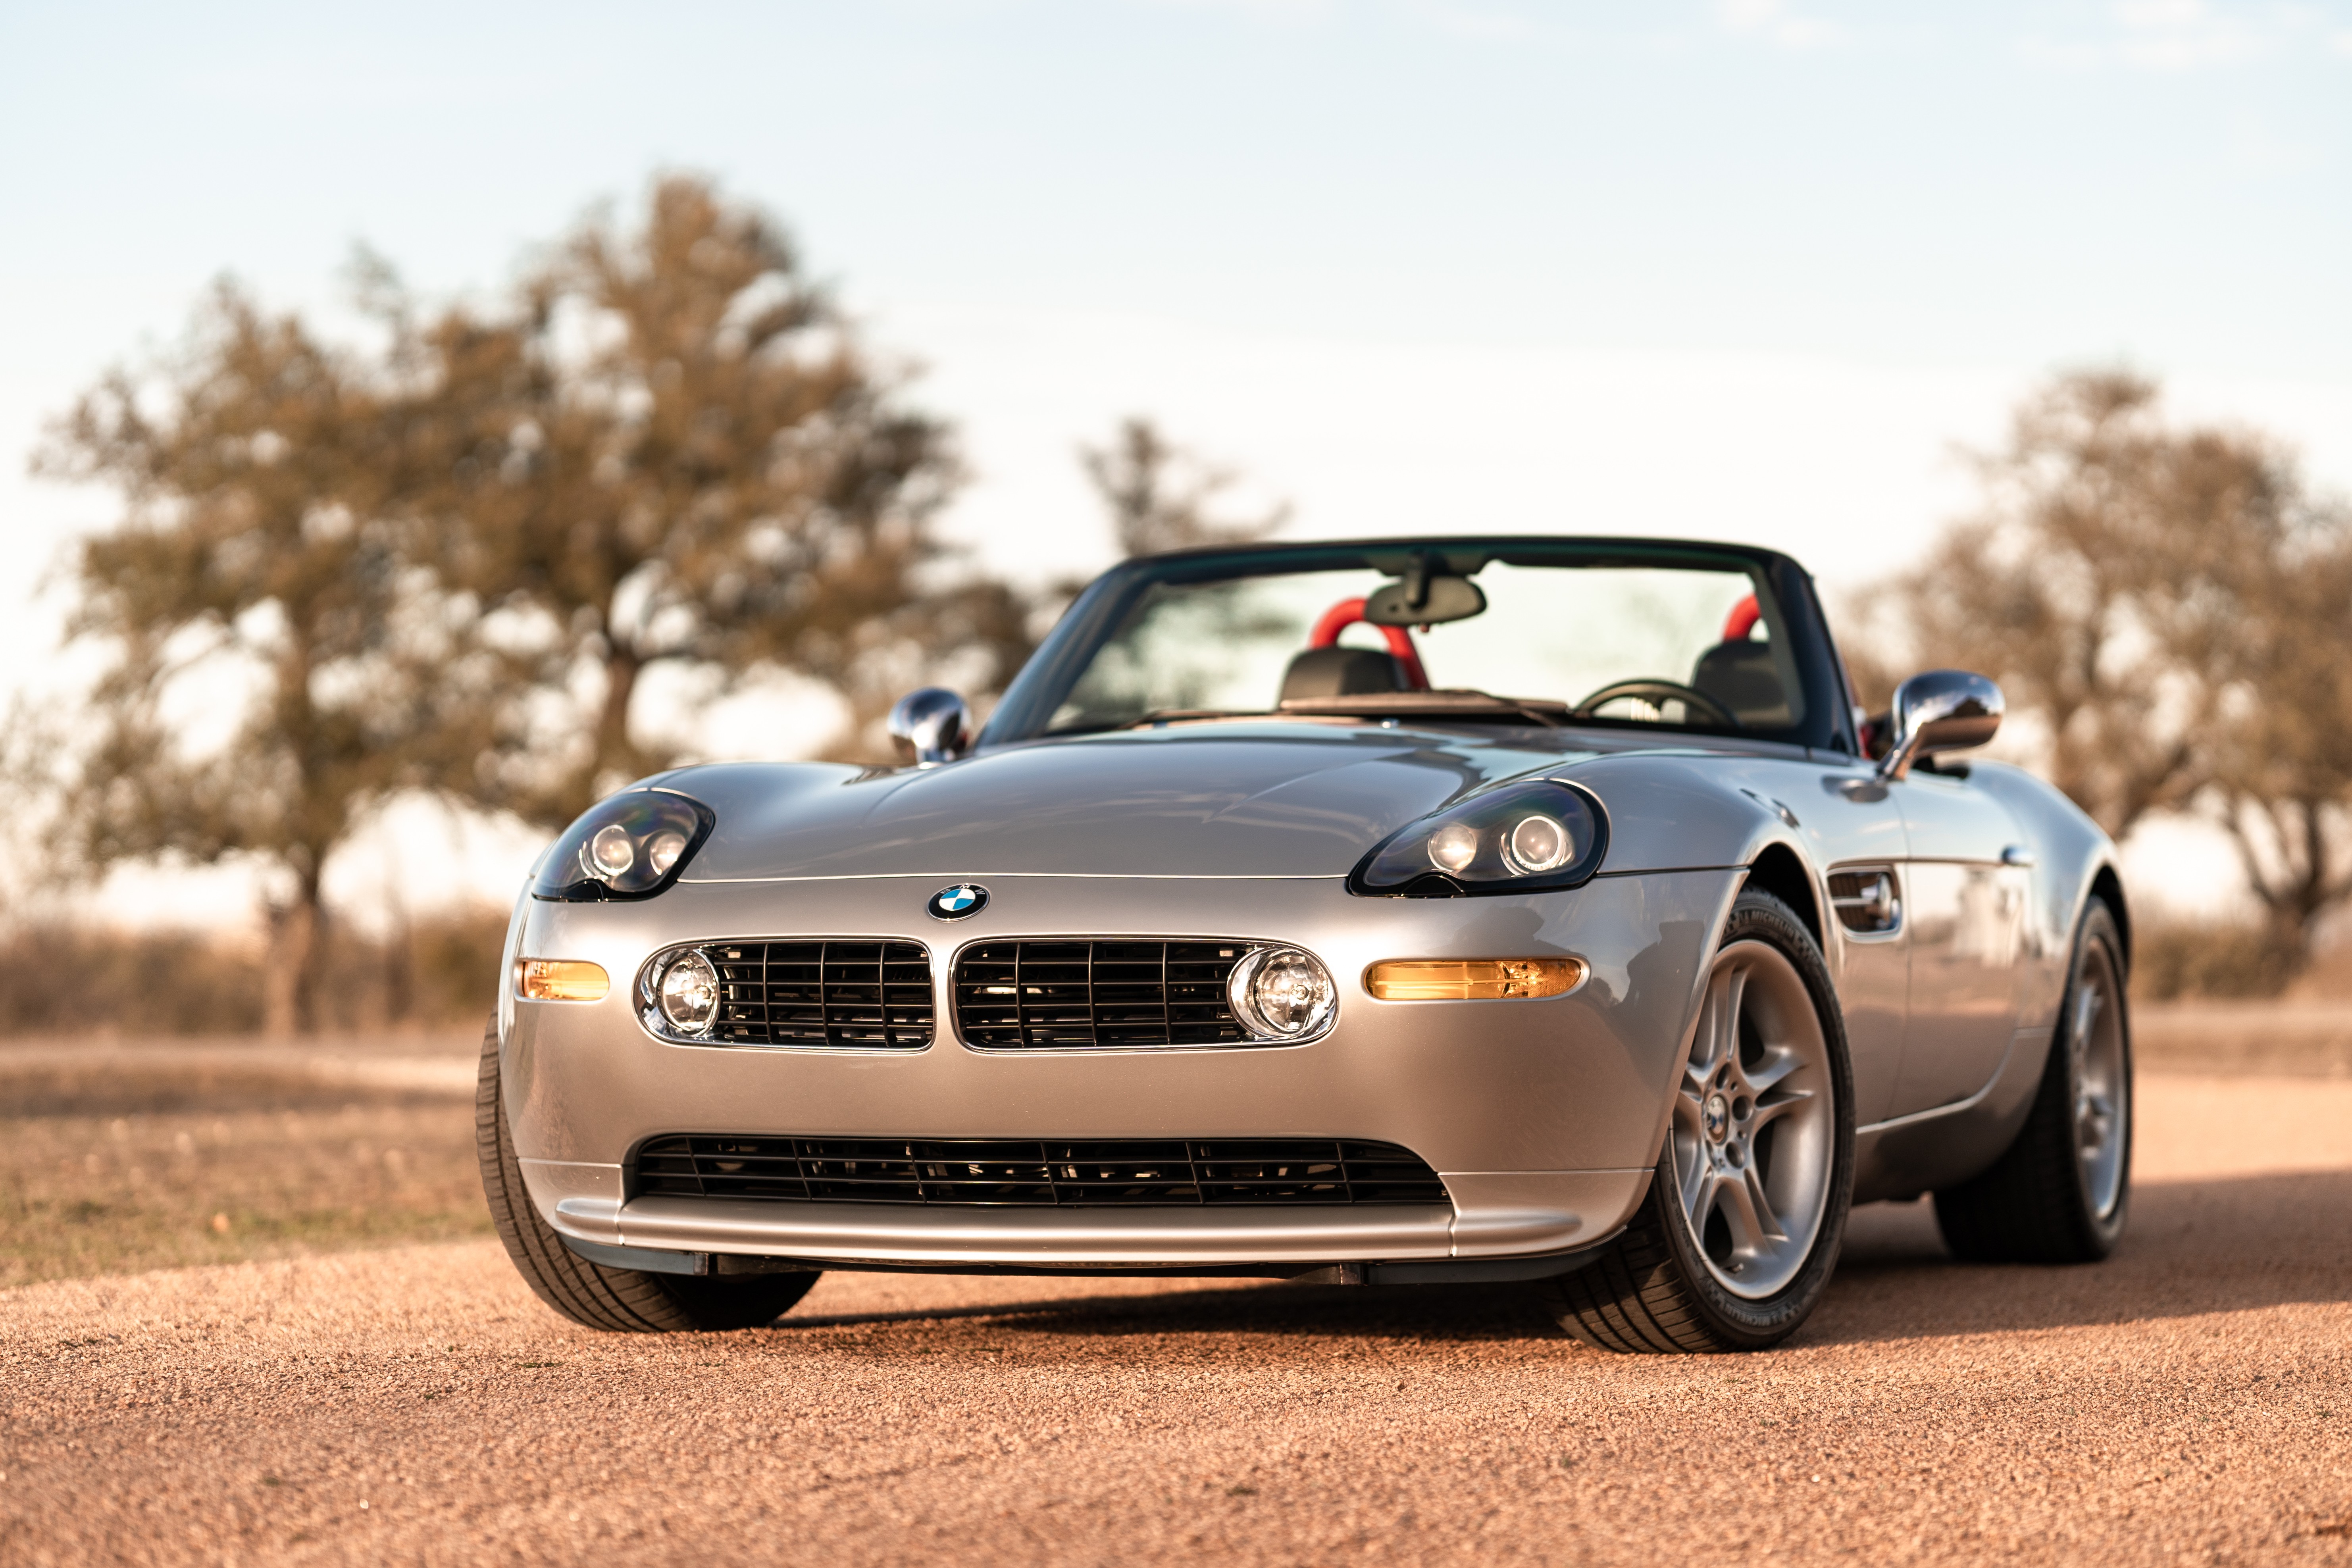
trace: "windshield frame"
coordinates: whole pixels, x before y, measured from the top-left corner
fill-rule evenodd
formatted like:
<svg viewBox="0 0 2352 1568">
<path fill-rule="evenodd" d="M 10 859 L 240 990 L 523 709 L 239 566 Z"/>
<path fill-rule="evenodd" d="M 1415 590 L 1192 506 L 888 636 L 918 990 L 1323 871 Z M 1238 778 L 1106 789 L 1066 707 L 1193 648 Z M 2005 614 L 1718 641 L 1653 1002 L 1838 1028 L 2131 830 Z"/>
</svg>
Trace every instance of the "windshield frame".
<svg viewBox="0 0 2352 1568">
<path fill-rule="evenodd" d="M 1742 731 L 1738 737 L 1858 754 L 1841 668 L 1811 577 L 1792 558 L 1758 546 L 1641 538 L 1524 535 L 1418 537 L 1202 548 L 1130 559 L 1100 574 L 1073 603 L 1008 688 L 975 742 L 976 751 L 1052 736 L 1050 719 L 1092 660 L 1100 644 L 1116 633 L 1140 595 L 1156 584 L 1187 584 L 1334 570 L 1389 570 L 1401 557 L 1423 551 L 1446 559 L 1450 570 L 1475 569 L 1491 563 L 1538 567 L 1617 567 L 1734 571 L 1759 575 L 1775 597 L 1802 689 L 1803 719 L 1786 729 Z M 1722 731 L 1643 723 L 1641 731 L 1724 738 Z M 1512 721 L 1465 713 L 1438 721 L 1446 723 Z M 1617 730 L 1627 726 L 1592 720 L 1594 726 Z"/>
</svg>

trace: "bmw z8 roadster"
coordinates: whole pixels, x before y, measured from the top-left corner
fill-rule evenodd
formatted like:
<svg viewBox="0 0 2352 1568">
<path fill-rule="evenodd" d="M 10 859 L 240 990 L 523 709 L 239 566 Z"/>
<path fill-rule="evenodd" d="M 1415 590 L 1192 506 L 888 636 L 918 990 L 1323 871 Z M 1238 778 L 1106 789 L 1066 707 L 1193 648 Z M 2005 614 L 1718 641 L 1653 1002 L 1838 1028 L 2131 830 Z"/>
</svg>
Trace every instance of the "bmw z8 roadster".
<svg viewBox="0 0 2352 1568">
<path fill-rule="evenodd" d="M 1530 1290 L 1571 1335 L 1619 1352 L 1761 1349 L 1793 1333 L 1822 1297 L 1853 1204 L 1929 1194 L 1952 1252 L 1977 1260 L 2094 1261 L 2126 1224 L 2133 1119 L 2126 979 L 2131 929 L 2110 841 L 2050 785 L 2008 765 L 1956 756 L 1993 736 L 2004 707 L 1992 681 L 1957 670 L 1917 675 L 1865 720 L 1807 574 L 1778 552 L 1708 542 L 1511 535 L 1213 548 L 1126 562 L 1080 595 L 975 734 L 954 693 L 917 691 L 892 716 L 904 766 L 719 763 L 662 773 L 602 800 L 548 847 L 516 904 L 478 1100 L 484 1177 L 501 1237 L 529 1284 L 557 1312 L 605 1330 L 726 1329 L 772 1321 L 829 1269 L 1286 1278 L 1373 1286 L 1486 1281 Z"/>
</svg>

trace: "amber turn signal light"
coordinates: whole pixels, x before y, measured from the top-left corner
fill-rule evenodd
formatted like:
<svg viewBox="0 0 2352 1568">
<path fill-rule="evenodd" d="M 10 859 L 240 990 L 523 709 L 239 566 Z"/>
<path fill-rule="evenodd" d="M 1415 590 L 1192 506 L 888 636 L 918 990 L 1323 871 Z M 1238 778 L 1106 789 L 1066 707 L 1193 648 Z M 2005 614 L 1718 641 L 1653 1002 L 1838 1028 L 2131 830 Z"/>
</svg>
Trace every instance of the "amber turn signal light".
<svg viewBox="0 0 2352 1568">
<path fill-rule="evenodd" d="M 1586 976 L 1587 965 L 1577 957 L 1487 960 L 1397 960 L 1376 963 L 1366 970 L 1365 987 L 1374 998 L 1390 1001 L 1416 1001 L 1544 998 L 1564 994 L 1575 989 Z"/>
<path fill-rule="evenodd" d="M 591 1002 L 602 1000 L 608 993 L 611 985 L 604 968 L 586 961 L 526 960 L 520 963 L 520 995 L 530 1000 Z"/>
</svg>

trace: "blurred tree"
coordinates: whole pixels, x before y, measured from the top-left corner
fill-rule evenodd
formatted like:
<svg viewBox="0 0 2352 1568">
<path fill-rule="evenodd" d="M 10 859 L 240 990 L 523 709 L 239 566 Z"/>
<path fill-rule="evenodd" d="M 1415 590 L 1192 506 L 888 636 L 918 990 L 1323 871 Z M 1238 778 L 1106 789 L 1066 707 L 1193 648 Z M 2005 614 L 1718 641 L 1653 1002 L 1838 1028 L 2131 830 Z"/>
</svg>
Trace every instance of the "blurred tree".
<svg viewBox="0 0 2352 1568">
<path fill-rule="evenodd" d="M 421 782 L 467 745 L 455 647 L 425 577 L 408 564 L 391 504 L 413 468 L 386 364 L 331 352 L 292 318 L 268 318 L 235 287 L 222 284 L 200 312 L 186 350 L 140 373 L 111 373 L 54 426 L 34 462 L 37 474 L 113 485 L 127 503 L 121 524 L 83 542 L 73 561 L 71 637 L 109 648 L 112 657 L 77 723 L 80 743 L 63 760 L 66 838 L 92 868 L 130 860 L 255 861 L 269 869 L 266 1022 L 275 1033 L 309 1028 L 316 1016 L 321 946 L 320 876 L 331 852 L 387 793 Z M 230 718 L 218 740 L 190 744 L 187 734 Z"/>
<path fill-rule="evenodd" d="M 2210 740 L 2208 810 L 2233 838 L 2248 886 L 2263 910 L 2271 945 L 2298 963 L 2309 958 L 2321 921 L 2352 897 L 2352 528 L 2342 515 L 2314 511 L 2277 549 L 2237 564 L 2242 608 L 2216 652 L 2216 670 L 2229 681 Z"/>
<path fill-rule="evenodd" d="M 2160 418 L 2155 384 L 2121 372 L 2086 372 L 2062 376 L 2019 408 L 2007 449 L 1976 458 L 1990 500 L 1985 511 L 1948 530 L 1921 565 L 1866 596 L 1870 620 L 1920 667 L 1974 668 L 1999 679 L 2021 716 L 2039 725 L 2052 779 L 2117 838 L 2150 810 L 2183 805 L 2206 781 L 2197 745 L 2217 689 L 2213 662 L 2237 596 L 2238 559 L 2273 550 L 2284 531 L 2291 489 L 2272 452 L 2253 439 L 2218 429 L 2172 430 Z M 1886 648 L 1866 644 L 1854 661 L 1864 669 L 1889 661 Z"/>
<path fill-rule="evenodd" d="M 982 690 L 1001 686 L 1028 650 L 1018 595 L 956 568 L 931 525 L 959 475 L 943 426 L 907 407 L 841 315 L 805 277 L 789 239 L 773 221 L 688 176 L 657 181 L 643 226 L 625 235 L 607 217 L 588 221 L 524 279 L 516 306 L 501 314 L 452 309 L 422 334 L 436 370 L 432 405 L 446 466 L 435 508 L 439 561 L 449 584 L 475 595 L 485 645 L 499 649 L 515 679 L 492 744 L 463 785 L 478 799 L 553 826 L 614 786 L 674 762 L 678 715 L 647 712 L 647 675 L 666 666 L 681 677 L 661 690 L 720 689 L 761 670 L 786 670 L 829 685 L 850 704 L 849 749 L 897 691 L 884 681 L 949 661 Z"/>
<path fill-rule="evenodd" d="M 1977 459 L 1990 501 L 1983 513 L 1947 530 L 1923 564 L 1862 597 L 1865 634 L 1853 654 L 1858 685 L 1884 686 L 1897 647 L 1918 667 L 1977 668 L 1999 679 L 2053 781 L 2118 839 L 2153 810 L 2203 810 L 2232 837 L 2285 972 L 2306 956 L 2317 922 L 2352 892 L 2352 529 L 2343 512 L 2311 497 L 2291 456 L 2256 433 L 2167 423 L 2154 382 L 2125 373 L 2100 370 L 2060 376 L 2019 408 L 2007 449 Z"/>
<path fill-rule="evenodd" d="M 1255 541 L 1276 531 L 1291 516 L 1287 503 L 1279 503 L 1255 516 L 1213 517 L 1212 503 L 1238 480 L 1233 471 L 1207 465 L 1192 453 L 1167 441 L 1151 420 L 1135 416 L 1123 421 L 1109 446 L 1080 448 L 1081 464 L 1106 506 L 1116 543 L 1122 555 L 1130 557 L 1193 547 Z"/>
</svg>

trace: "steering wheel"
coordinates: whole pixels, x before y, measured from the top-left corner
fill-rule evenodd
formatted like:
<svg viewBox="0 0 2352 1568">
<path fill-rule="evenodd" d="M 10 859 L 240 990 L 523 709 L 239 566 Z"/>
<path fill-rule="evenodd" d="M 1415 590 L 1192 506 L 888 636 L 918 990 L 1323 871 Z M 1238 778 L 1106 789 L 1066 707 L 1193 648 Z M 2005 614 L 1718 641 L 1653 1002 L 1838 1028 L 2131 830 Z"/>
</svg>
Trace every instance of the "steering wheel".
<svg viewBox="0 0 2352 1568">
<path fill-rule="evenodd" d="M 1611 683 L 1587 696 L 1570 710 L 1570 718 L 1591 718 L 1598 708 L 1610 701 L 1623 699 L 1635 699 L 1659 705 L 1675 700 L 1724 728 L 1737 731 L 1744 728 L 1738 717 L 1722 702 L 1692 687 L 1663 679 L 1633 679 Z"/>
</svg>

